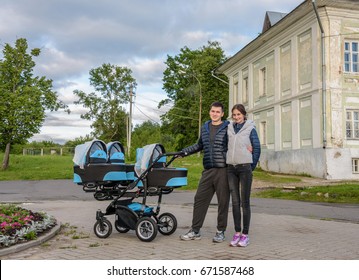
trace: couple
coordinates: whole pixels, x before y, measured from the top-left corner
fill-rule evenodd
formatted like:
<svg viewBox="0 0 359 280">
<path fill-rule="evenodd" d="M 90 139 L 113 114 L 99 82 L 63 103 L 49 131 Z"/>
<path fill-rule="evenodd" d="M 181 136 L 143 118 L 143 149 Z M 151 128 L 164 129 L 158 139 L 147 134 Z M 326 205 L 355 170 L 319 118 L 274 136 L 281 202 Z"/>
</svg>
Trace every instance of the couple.
<svg viewBox="0 0 359 280">
<path fill-rule="evenodd" d="M 233 122 L 226 121 L 222 121 L 224 110 L 223 104 L 219 102 L 214 102 L 211 106 L 209 114 L 211 119 L 204 124 L 201 129 L 201 135 L 197 143 L 182 150 L 187 155 L 195 153 L 202 150 L 204 151 L 203 164 L 204 168 L 194 200 L 194 204 L 192 226 L 189 232 L 179 237 L 183 240 L 196 240 L 201 239 L 200 230 L 203 224 L 209 206 L 215 192 L 216 193 L 218 202 L 217 231 L 212 242 L 223 242 L 225 238 L 224 232 L 226 231 L 230 194 L 232 198 L 232 208 L 235 231 L 233 238 L 229 245 L 244 247 L 249 244 L 249 238 L 248 236 L 251 212 L 250 209 L 250 196 L 252 181 L 252 172 L 256 166 L 261 152 L 259 139 L 253 121 L 247 120 L 245 107 L 241 104 L 236 104 L 232 109 L 232 116 Z M 243 225 L 242 227 L 241 206 L 243 214 Z"/>
</svg>

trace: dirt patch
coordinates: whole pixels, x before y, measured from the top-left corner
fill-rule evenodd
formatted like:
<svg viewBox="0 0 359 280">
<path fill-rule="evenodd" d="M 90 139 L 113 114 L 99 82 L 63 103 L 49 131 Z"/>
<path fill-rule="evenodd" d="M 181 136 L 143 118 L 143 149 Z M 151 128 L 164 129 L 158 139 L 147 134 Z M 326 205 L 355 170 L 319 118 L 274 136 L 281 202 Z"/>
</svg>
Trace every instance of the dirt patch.
<svg viewBox="0 0 359 280">
<path fill-rule="evenodd" d="M 325 186 L 340 183 L 344 181 L 333 180 L 329 180 L 317 178 L 305 177 L 297 176 L 299 177 L 293 176 L 289 176 L 292 178 L 296 178 L 300 179 L 300 182 L 280 183 L 275 183 L 263 181 L 256 179 L 253 180 L 252 186 L 252 190 L 254 191 L 263 189 L 267 188 L 286 187 L 288 188 L 316 186 Z"/>
</svg>

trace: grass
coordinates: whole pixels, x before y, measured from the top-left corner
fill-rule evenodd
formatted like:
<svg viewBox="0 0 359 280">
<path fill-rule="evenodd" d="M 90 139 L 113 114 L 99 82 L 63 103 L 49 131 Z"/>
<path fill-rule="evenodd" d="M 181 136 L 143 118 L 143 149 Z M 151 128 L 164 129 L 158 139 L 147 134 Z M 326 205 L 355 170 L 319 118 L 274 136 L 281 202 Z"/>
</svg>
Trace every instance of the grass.
<svg viewBox="0 0 359 280">
<path fill-rule="evenodd" d="M 31 156 L 15 155 L 11 154 L 9 168 L 5 171 L 0 169 L 0 181 L 13 180 L 36 180 L 59 179 L 73 179 L 73 171 L 72 156 L 55 156 L 57 155 Z M 3 158 L 3 154 L 0 154 L 1 163 Z"/>
<path fill-rule="evenodd" d="M 8 170 L 0 170 L 0 181 L 13 180 L 39 180 L 62 179 L 73 179 L 73 167 L 72 156 L 68 155 L 64 156 L 54 155 L 34 156 L 10 155 L 10 165 Z M 313 187 L 309 186 L 304 189 L 284 190 L 280 188 L 268 189 L 253 193 L 253 196 L 260 197 L 275 198 L 299 200 L 344 203 L 359 203 L 359 184 L 354 182 L 342 182 L 334 185 L 319 187 Z M 188 169 L 188 185 L 180 189 L 182 190 L 196 190 L 203 169 L 202 162 L 202 158 L 195 154 L 184 158 L 179 158 L 174 161 L 172 165 L 176 167 L 184 167 Z M 268 185 L 279 185 L 300 183 L 305 175 L 297 176 L 266 172 L 258 168 L 254 172 L 254 180 L 258 180 L 268 183 Z M 0 154 L 1 160 L 4 154 Z"/>
</svg>

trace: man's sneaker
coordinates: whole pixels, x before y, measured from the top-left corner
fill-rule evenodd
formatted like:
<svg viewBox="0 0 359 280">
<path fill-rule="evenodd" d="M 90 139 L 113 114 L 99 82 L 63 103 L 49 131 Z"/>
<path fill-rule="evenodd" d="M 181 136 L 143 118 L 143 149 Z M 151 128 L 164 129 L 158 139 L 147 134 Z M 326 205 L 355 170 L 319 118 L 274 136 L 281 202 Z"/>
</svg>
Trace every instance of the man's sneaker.
<svg viewBox="0 0 359 280">
<path fill-rule="evenodd" d="M 201 238 L 201 236 L 199 232 L 197 233 L 195 233 L 192 229 L 187 232 L 187 233 L 180 236 L 180 239 L 183 240 L 187 241 L 192 240 L 200 240 Z"/>
<path fill-rule="evenodd" d="M 245 247 L 249 245 L 249 239 L 248 235 L 242 234 L 240 237 L 240 239 L 237 246 L 241 247 Z"/>
<path fill-rule="evenodd" d="M 224 231 L 217 231 L 216 234 L 213 239 L 213 242 L 215 242 L 219 243 L 224 241 L 225 239 Z"/>
<path fill-rule="evenodd" d="M 230 246 L 236 247 L 236 245 L 237 247 L 240 240 L 241 234 L 239 233 L 235 233 L 231 242 L 230 241 Z"/>
</svg>

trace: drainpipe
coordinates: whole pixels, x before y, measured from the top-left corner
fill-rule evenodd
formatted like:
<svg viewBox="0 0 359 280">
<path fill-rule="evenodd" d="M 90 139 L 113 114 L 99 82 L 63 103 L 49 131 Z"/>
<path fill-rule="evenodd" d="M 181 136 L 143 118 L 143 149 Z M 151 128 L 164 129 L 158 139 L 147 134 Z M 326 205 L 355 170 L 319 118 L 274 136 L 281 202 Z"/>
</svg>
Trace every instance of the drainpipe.
<svg viewBox="0 0 359 280">
<path fill-rule="evenodd" d="M 317 8 L 315 0 L 312 0 L 312 3 L 318 22 L 321 32 L 321 41 L 322 69 L 321 73 L 322 77 L 322 100 L 323 128 L 323 149 L 325 149 L 327 145 L 326 128 L 326 72 L 325 51 L 325 35 L 321 20 L 320 19 Z"/>
</svg>

